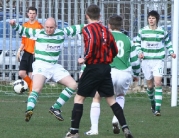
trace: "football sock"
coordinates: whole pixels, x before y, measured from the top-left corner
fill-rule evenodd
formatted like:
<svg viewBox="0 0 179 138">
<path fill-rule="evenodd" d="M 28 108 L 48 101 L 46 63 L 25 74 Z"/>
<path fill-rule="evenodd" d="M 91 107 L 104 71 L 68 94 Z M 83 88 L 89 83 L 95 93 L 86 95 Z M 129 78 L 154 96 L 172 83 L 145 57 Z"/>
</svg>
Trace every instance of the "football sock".
<svg viewBox="0 0 179 138">
<path fill-rule="evenodd" d="M 91 125 L 91 130 L 95 132 L 98 132 L 98 124 L 100 113 L 100 103 L 94 102 L 92 102 L 91 107 L 90 113 Z"/>
<path fill-rule="evenodd" d="M 59 97 L 56 102 L 52 107 L 56 109 L 60 109 L 65 103 L 66 102 L 70 99 L 72 95 L 72 94 L 76 91 L 71 89 L 67 87 L 60 93 Z"/>
<path fill-rule="evenodd" d="M 111 107 L 115 116 L 116 116 L 121 126 L 123 131 L 124 131 L 125 128 L 129 128 L 128 127 L 126 123 L 126 120 L 123 113 L 123 110 L 120 105 L 116 102 L 117 103 L 114 103 Z"/>
<path fill-rule="evenodd" d="M 71 124 L 71 129 L 70 127 L 71 132 L 70 130 L 71 134 L 75 134 L 79 132 L 79 126 L 80 122 L 83 112 L 83 104 L 79 104 L 75 103 L 72 111 Z"/>
<path fill-rule="evenodd" d="M 33 81 L 31 81 L 31 83 L 29 87 L 29 96 L 32 91 L 32 87 Z"/>
<path fill-rule="evenodd" d="M 162 101 L 162 87 L 155 87 L 155 99 L 156 105 L 155 109 L 156 111 L 160 111 L 160 109 Z"/>
<path fill-rule="evenodd" d="M 122 109 L 124 108 L 125 98 L 124 96 L 120 96 L 116 97 L 116 102 L 120 105 Z M 118 123 L 118 118 L 117 120 L 116 116 L 113 116 L 112 123 Z"/>
<path fill-rule="evenodd" d="M 155 105 L 154 92 L 155 92 L 154 88 L 150 89 L 147 88 L 147 93 L 150 100 L 151 101 L 151 105 Z"/>
<path fill-rule="evenodd" d="M 32 91 L 28 98 L 27 106 L 27 110 L 33 110 L 35 107 L 36 101 L 37 103 L 38 95 L 40 94 L 36 93 L 38 92 Z"/>
<path fill-rule="evenodd" d="M 24 79 L 23 77 L 24 82 L 25 80 L 27 84 L 29 89 L 29 96 L 32 90 L 32 79 L 27 75 Z"/>
</svg>

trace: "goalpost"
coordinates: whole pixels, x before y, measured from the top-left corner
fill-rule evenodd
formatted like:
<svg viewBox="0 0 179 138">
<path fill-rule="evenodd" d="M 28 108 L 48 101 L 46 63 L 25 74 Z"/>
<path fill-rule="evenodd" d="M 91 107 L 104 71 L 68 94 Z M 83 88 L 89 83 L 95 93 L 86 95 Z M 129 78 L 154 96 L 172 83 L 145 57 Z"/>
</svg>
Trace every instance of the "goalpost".
<svg viewBox="0 0 179 138">
<path fill-rule="evenodd" d="M 173 81 L 172 86 L 172 90 L 171 101 L 171 105 L 172 107 L 177 106 L 178 94 L 178 88 L 177 90 L 178 82 L 177 84 L 178 80 L 178 75 L 177 71 L 178 67 L 177 64 L 178 66 L 178 55 L 177 53 L 176 59 L 173 59 L 172 62 L 173 62 L 172 67 L 172 83 Z M 173 18 L 173 31 L 174 29 L 173 34 L 173 47 L 174 51 L 176 51 L 178 54 L 179 39 L 179 34 L 178 36 L 179 30 L 179 19 L 178 15 L 179 11 L 179 2 L 178 0 L 174 0 L 174 10 L 173 15 L 174 13 Z"/>
</svg>

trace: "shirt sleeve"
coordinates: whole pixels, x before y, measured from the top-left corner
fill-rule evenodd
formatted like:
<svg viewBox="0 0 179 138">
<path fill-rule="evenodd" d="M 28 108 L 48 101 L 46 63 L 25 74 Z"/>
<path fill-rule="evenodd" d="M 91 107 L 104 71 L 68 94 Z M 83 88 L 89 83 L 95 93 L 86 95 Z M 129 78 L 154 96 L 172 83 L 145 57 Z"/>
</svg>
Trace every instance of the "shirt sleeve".
<svg viewBox="0 0 179 138">
<path fill-rule="evenodd" d="M 31 39 L 36 40 L 39 33 L 40 33 L 41 29 L 34 29 L 25 27 L 20 25 L 21 24 L 17 24 L 14 26 L 12 27 L 16 30 L 14 31 L 18 31 L 19 35 L 23 37 L 27 37 Z"/>
<path fill-rule="evenodd" d="M 21 44 L 25 45 L 25 37 L 22 37 L 21 42 Z M 22 25 L 25 26 L 25 23 Z"/>
<path fill-rule="evenodd" d="M 140 29 L 138 33 L 134 44 L 135 44 L 136 48 L 138 54 L 142 53 L 141 44 L 141 31 Z"/>
<path fill-rule="evenodd" d="M 164 42 L 166 47 L 169 52 L 169 54 L 175 53 L 174 52 L 172 47 L 172 43 L 170 39 L 167 31 L 165 31 L 165 35 Z"/>
<path fill-rule="evenodd" d="M 132 67 L 133 72 L 133 76 L 139 76 L 140 72 L 140 61 L 137 54 L 136 47 L 135 46 L 131 46 L 130 58 L 130 62 Z"/>
<path fill-rule="evenodd" d="M 64 36 L 67 37 L 72 37 L 78 34 L 81 34 L 82 32 L 82 28 L 84 27 L 83 23 L 82 25 L 75 25 L 67 27 L 63 29 L 62 29 L 64 33 Z"/>
</svg>

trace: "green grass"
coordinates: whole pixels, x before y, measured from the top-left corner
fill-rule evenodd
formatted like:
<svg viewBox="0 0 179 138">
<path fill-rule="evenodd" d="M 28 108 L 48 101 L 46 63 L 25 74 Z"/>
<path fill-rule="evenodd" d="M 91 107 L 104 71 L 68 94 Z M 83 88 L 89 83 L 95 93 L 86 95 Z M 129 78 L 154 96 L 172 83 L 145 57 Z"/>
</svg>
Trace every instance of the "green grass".
<svg viewBox="0 0 179 138">
<path fill-rule="evenodd" d="M 63 106 L 62 110 L 62 114 L 65 120 L 61 122 L 57 120 L 54 116 L 48 113 L 50 106 L 56 101 L 58 94 L 56 94 L 56 97 L 48 97 L 40 95 L 33 115 L 30 122 L 25 122 L 24 118 L 26 107 L 26 103 L 27 95 L 10 95 L 0 91 L 0 138 L 63 138 L 67 132 L 70 126 L 71 111 L 73 107 L 73 97 Z M 157 117 L 153 116 L 151 112 L 149 102 L 147 98 L 132 98 L 131 96 L 126 98 L 126 102 L 124 111 L 126 118 L 128 124 L 135 138 L 179 138 L 179 124 L 178 126 L 179 118 L 179 111 L 178 107 L 170 107 L 170 99 L 164 98 L 162 106 L 162 117 Z M 90 137 L 97 138 L 114 138 L 118 137 L 123 138 L 124 136 L 122 132 L 118 135 L 114 135 L 112 132 L 111 120 L 113 115 L 111 110 L 103 99 L 101 103 L 101 114 L 99 122 L 99 136 L 92 136 Z M 80 126 L 80 138 L 89 138 L 90 136 L 86 136 L 82 133 L 89 130 L 90 126 L 90 119 L 89 115 L 91 102 L 91 98 L 87 98 L 85 101 L 83 115 Z"/>
</svg>

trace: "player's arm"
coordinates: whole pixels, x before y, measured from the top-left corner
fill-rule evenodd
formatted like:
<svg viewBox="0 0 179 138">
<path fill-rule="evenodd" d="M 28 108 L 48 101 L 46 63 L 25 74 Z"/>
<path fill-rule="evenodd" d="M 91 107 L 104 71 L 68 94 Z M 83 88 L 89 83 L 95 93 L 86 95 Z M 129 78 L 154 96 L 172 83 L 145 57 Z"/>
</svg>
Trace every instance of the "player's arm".
<svg viewBox="0 0 179 138">
<path fill-rule="evenodd" d="M 138 56 L 140 59 L 144 58 L 144 56 L 143 52 L 141 48 L 141 30 L 139 30 L 139 31 L 136 38 L 134 45 L 136 46 L 136 51 L 137 49 Z"/>
<path fill-rule="evenodd" d="M 17 53 L 16 57 L 18 62 L 20 62 L 21 50 L 22 52 L 24 48 L 24 44 L 22 42 L 21 44 L 17 52 Z"/>
<path fill-rule="evenodd" d="M 169 52 L 169 54 L 173 57 L 171 58 L 176 58 L 176 53 L 175 55 L 174 51 L 172 47 L 172 44 L 167 31 L 165 31 L 165 35 L 164 42 L 166 47 Z"/>
<path fill-rule="evenodd" d="M 75 25 L 64 28 L 63 30 L 65 37 L 67 36 L 70 37 L 68 36 L 72 37 L 78 34 L 81 34 L 82 33 L 82 29 L 84 26 L 84 24 L 80 25 Z"/>
<path fill-rule="evenodd" d="M 16 32 L 17 30 L 20 36 L 29 37 L 27 38 L 35 40 L 36 39 L 38 34 L 39 34 L 40 30 L 41 29 L 35 29 L 29 28 L 22 26 L 21 25 L 16 23 L 14 20 L 10 20 L 10 24 Z"/>
<path fill-rule="evenodd" d="M 138 79 L 138 77 L 140 73 L 140 61 L 137 54 L 136 47 L 134 46 L 131 47 L 130 58 L 130 62 L 132 67 L 133 73 L 133 78 L 136 82 Z"/>
<path fill-rule="evenodd" d="M 85 63 L 85 58 L 80 58 L 79 57 L 78 62 L 80 65 Z"/>
<path fill-rule="evenodd" d="M 22 36 L 21 44 L 19 48 L 20 51 L 23 51 L 24 49 L 25 43 L 25 39 L 27 38 L 23 37 Z"/>
</svg>

